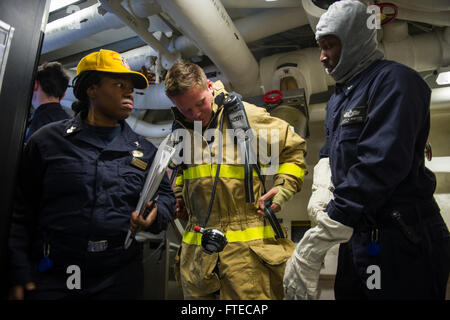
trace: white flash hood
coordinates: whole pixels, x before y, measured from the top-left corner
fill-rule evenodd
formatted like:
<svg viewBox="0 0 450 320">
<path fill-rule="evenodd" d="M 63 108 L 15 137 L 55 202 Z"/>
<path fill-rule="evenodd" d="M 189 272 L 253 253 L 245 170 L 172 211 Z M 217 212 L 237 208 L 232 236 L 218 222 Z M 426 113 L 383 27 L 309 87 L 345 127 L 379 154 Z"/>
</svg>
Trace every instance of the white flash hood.
<svg viewBox="0 0 450 320">
<path fill-rule="evenodd" d="M 339 61 L 335 68 L 329 73 L 337 83 L 342 83 L 349 80 L 369 66 L 371 63 L 384 57 L 383 53 L 377 49 L 377 32 L 375 28 L 369 29 L 367 22 L 370 16 L 367 12 L 367 6 L 356 0 L 342 0 L 332 4 L 328 9 L 321 17 L 316 27 L 316 40 L 327 35 L 336 35 L 340 40 L 342 45 L 341 54 Z"/>
</svg>

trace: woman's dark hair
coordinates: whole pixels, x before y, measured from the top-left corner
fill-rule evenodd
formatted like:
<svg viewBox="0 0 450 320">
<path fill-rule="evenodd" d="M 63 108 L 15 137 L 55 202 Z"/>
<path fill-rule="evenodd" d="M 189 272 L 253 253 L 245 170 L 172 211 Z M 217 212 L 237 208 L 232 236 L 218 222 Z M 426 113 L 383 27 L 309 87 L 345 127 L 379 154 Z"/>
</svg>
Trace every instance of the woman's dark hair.
<svg viewBox="0 0 450 320">
<path fill-rule="evenodd" d="M 84 71 L 74 78 L 72 82 L 74 96 L 79 100 L 72 103 L 72 110 L 77 114 L 81 112 L 87 113 L 89 109 L 89 98 L 87 94 L 87 89 L 91 86 L 99 83 L 103 77 L 103 73 L 98 71 Z"/>
</svg>

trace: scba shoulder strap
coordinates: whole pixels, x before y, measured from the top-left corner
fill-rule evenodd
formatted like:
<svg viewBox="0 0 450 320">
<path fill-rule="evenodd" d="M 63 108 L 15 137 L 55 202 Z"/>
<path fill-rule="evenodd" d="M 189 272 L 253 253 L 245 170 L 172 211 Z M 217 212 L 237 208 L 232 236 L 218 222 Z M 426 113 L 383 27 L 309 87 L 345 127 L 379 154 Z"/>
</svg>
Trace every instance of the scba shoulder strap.
<svg viewBox="0 0 450 320">
<path fill-rule="evenodd" d="M 230 127 L 235 130 L 237 138 L 237 143 L 239 144 L 244 155 L 244 183 L 246 202 L 251 203 L 255 202 L 253 187 L 253 169 L 255 169 L 262 184 L 264 195 L 266 192 L 265 182 L 262 176 L 260 166 L 256 163 L 251 163 L 249 159 L 256 159 L 256 154 L 252 147 L 251 143 L 253 138 L 252 132 L 241 96 L 234 92 L 232 92 L 226 95 L 223 93 L 219 94 L 215 99 L 215 104 L 224 106 L 224 112 L 227 117 Z M 264 213 L 275 233 L 276 238 L 285 238 L 283 231 L 273 210 L 270 208 L 272 201 L 270 200 L 265 202 L 265 206 Z M 219 165 L 216 174 L 216 180 L 213 189 L 213 196 L 215 190 L 216 182 L 219 175 Z M 212 205 L 212 200 L 208 212 L 208 218 Z"/>
<path fill-rule="evenodd" d="M 253 137 L 251 129 L 245 109 L 241 99 L 241 96 L 233 92 L 225 96 L 223 100 L 224 111 L 227 117 L 230 127 L 234 130 L 237 140 L 237 142 L 244 158 L 244 185 L 246 202 L 250 203 L 255 202 L 253 188 L 253 170 L 254 166 L 251 160 L 256 160 L 255 153 L 251 146 L 251 144 Z"/>
</svg>

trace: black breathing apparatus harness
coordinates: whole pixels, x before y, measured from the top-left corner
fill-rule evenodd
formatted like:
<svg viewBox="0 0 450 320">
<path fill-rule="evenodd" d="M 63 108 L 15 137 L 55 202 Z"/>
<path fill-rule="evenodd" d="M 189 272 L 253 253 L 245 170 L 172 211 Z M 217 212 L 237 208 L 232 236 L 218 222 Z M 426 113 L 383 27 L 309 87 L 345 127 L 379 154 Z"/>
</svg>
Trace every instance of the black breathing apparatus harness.
<svg viewBox="0 0 450 320">
<path fill-rule="evenodd" d="M 253 188 L 253 169 L 257 172 L 259 178 L 262 184 L 264 194 L 266 193 L 265 182 L 261 173 L 261 169 L 257 163 L 251 163 L 250 159 L 256 159 L 256 154 L 252 147 L 251 141 L 255 138 L 252 132 L 241 96 L 233 92 L 226 95 L 222 93 L 215 98 L 215 102 L 218 106 L 223 105 L 225 114 L 221 117 L 220 124 L 221 133 L 223 129 L 223 120 L 226 116 L 230 126 L 235 132 L 237 139 L 237 144 L 242 150 L 244 161 L 244 178 L 245 198 L 247 203 L 253 203 L 255 200 Z M 220 231 L 213 229 L 206 230 L 204 229 L 209 219 L 214 201 L 216 189 L 220 171 L 220 163 L 218 163 L 211 197 L 205 221 L 202 228 L 197 226 L 195 230 L 203 233 L 202 238 L 202 245 L 207 253 L 218 252 L 222 251 L 227 243 L 226 237 Z M 264 205 L 264 213 L 275 233 L 275 238 L 285 238 L 284 233 L 278 221 L 274 211 L 271 208 L 272 200 L 267 200 Z"/>
<path fill-rule="evenodd" d="M 223 122 L 226 115 L 229 125 L 235 132 L 236 139 L 238 146 L 242 152 L 244 163 L 244 183 L 246 203 L 253 203 L 255 200 L 253 188 L 253 169 L 257 172 L 259 178 L 262 184 L 264 195 L 266 192 L 265 183 L 261 173 L 261 167 L 256 163 L 251 163 L 250 159 L 256 159 L 256 154 L 252 147 L 251 143 L 254 138 L 243 103 L 239 94 L 232 92 L 227 94 L 221 93 L 214 99 L 215 104 L 219 106 L 223 106 L 223 114 L 220 120 L 219 131 L 223 132 Z M 216 229 L 205 229 L 211 213 L 216 191 L 220 171 L 221 161 L 218 162 L 211 197 L 203 226 L 195 226 L 194 231 L 202 233 L 201 244 L 206 253 L 210 254 L 216 252 L 221 252 L 229 241 L 222 232 Z M 284 233 L 278 221 L 274 211 L 271 208 L 272 200 L 270 199 L 265 202 L 264 214 L 273 228 L 276 238 L 285 238 Z M 173 178 L 177 174 L 178 166 L 173 174 Z"/>
</svg>

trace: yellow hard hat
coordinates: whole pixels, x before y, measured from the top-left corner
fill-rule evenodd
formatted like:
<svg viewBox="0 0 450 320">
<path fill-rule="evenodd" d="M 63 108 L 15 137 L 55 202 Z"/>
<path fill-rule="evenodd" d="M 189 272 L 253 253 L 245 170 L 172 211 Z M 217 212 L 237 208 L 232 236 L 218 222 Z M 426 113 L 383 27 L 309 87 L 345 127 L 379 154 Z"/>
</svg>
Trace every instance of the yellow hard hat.
<svg viewBox="0 0 450 320">
<path fill-rule="evenodd" d="M 114 51 L 102 49 L 97 52 L 93 52 L 82 58 L 77 67 L 77 76 L 82 72 L 87 70 L 123 74 L 130 74 L 135 88 L 140 89 L 144 89 L 148 87 L 148 82 L 146 78 L 142 73 L 131 71 L 129 66 L 125 59 L 118 53 Z"/>
</svg>

